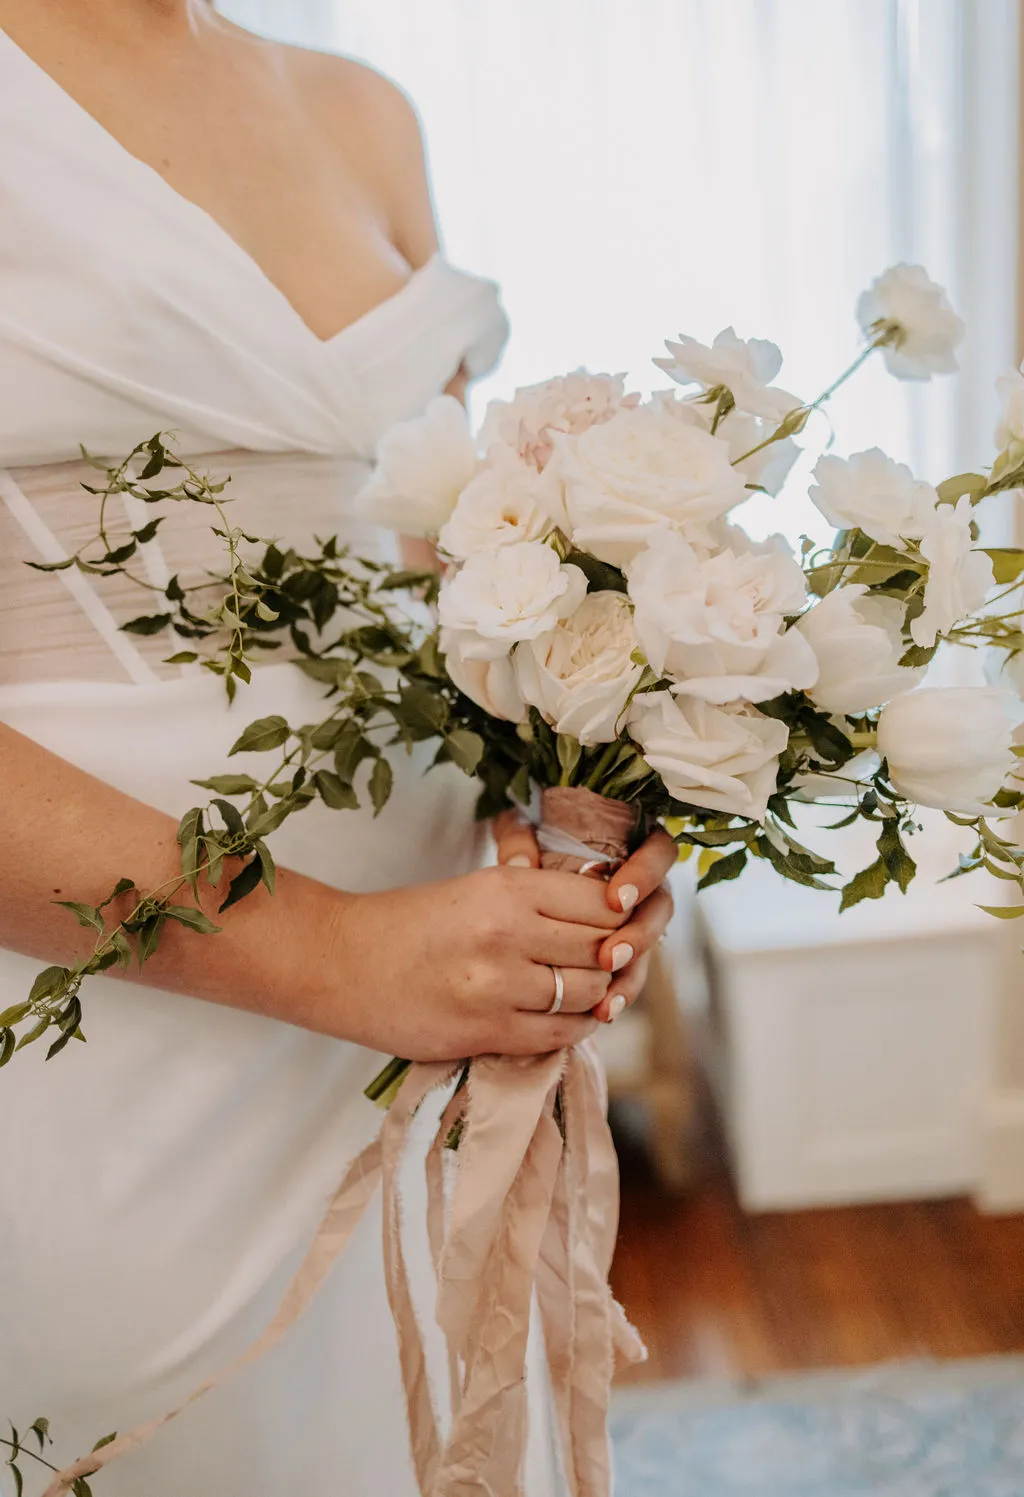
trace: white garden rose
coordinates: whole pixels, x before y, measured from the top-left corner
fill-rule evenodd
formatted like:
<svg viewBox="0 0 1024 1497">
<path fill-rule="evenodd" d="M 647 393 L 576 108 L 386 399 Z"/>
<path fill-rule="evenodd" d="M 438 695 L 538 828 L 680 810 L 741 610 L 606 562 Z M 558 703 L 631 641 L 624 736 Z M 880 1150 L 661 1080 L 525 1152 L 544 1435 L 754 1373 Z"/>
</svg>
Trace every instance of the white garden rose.
<svg viewBox="0 0 1024 1497">
<path fill-rule="evenodd" d="M 919 684 L 925 669 L 902 667 L 898 663 L 905 650 L 902 635 L 903 606 L 897 599 L 869 596 L 867 586 L 856 584 L 839 587 L 814 604 L 796 625 L 815 653 L 818 664 L 818 679 L 809 692 L 815 703 L 827 713 L 856 715 L 882 704 Z"/>
<path fill-rule="evenodd" d="M 698 553 L 681 535 L 667 530 L 634 559 L 628 570 L 629 593 L 634 602 L 636 634 L 653 669 L 674 679 L 683 693 L 717 703 L 743 700 L 761 703 L 789 690 L 812 686 L 817 674 L 817 663 L 811 646 L 795 628 L 784 632 L 784 618 L 801 613 L 806 601 L 805 576 L 782 537 L 754 544 L 739 527 L 721 526 L 722 547 L 709 555 Z"/>
<path fill-rule="evenodd" d="M 963 496 L 956 505 L 940 505 L 934 513 L 929 527 L 920 544 L 921 555 L 930 563 L 925 586 L 923 612 L 911 621 L 910 631 L 915 643 L 928 648 L 964 617 L 981 606 L 994 582 L 993 561 L 982 551 L 973 549 L 971 534 L 972 507 L 969 496 Z"/>
<path fill-rule="evenodd" d="M 378 445 L 376 470 L 356 498 L 360 510 L 371 522 L 410 535 L 435 535 L 452 513 L 459 495 L 475 474 L 476 454 L 465 410 L 455 398 L 445 395 L 432 399 L 421 416 L 390 428 Z"/>
<path fill-rule="evenodd" d="M 552 432 L 574 435 L 610 419 L 623 404 L 636 405 L 640 396 L 625 394 L 624 375 L 591 374 L 580 369 L 570 374 L 516 389 L 512 401 L 492 401 L 488 406 L 481 432 L 481 443 L 485 452 L 496 444 L 510 450 L 538 471 L 542 471 L 553 451 Z"/>
<path fill-rule="evenodd" d="M 877 447 L 851 455 L 848 460 L 829 455 L 820 458 L 812 473 L 817 482 L 809 490 L 810 498 L 825 518 L 838 529 L 858 529 L 881 544 L 899 548 L 903 539 L 919 540 L 928 528 L 938 503 L 938 495 L 930 485 L 915 478 L 909 467 L 890 458 Z"/>
<path fill-rule="evenodd" d="M 762 447 L 776 428 L 776 423 L 759 419 L 736 409 L 719 421 L 715 434 L 726 443 L 731 461 L 748 485 L 757 486 L 774 498 L 780 492 L 801 450 L 793 437 L 786 437 Z M 696 413 L 705 427 L 710 430 L 715 418 L 716 406 L 696 400 L 686 401 L 687 406 Z"/>
<path fill-rule="evenodd" d="M 999 377 L 995 383 L 1001 402 L 1001 410 L 995 433 L 995 442 L 1001 452 L 1013 445 L 1024 446 L 1024 365 L 1021 370 L 1013 370 Z"/>
<path fill-rule="evenodd" d="M 456 687 L 493 717 L 517 723 L 523 721 L 527 714 L 526 706 L 518 689 L 511 661 L 507 653 L 495 659 L 481 659 L 468 652 L 477 642 L 477 636 L 464 634 L 458 631 L 441 629 L 439 646 L 446 659 L 446 669 Z"/>
<path fill-rule="evenodd" d="M 951 307 L 945 290 L 929 278 L 922 266 L 900 263 L 885 271 L 857 300 L 856 317 L 866 338 L 874 339 L 881 333 L 889 333 L 893 339 L 882 350 L 889 373 L 901 379 L 928 379 L 933 374 L 955 372 L 959 366 L 954 352 L 964 337 L 965 325 Z"/>
<path fill-rule="evenodd" d="M 481 550 L 526 540 L 543 540 L 552 529 L 553 521 L 538 501 L 538 477 L 537 472 L 514 458 L 487 464 L 464 488 L 450 517 L 439 533 L 438 542 L 440 549 L 448 556 L 462 560 Z"/>
<path fill-rule="evenodd" d="M 679 384 L 699 384 L 706 390 L 725 386 L 729 389 L 739 411 L 763 418 L 775 427 L 790 412 L 803 404 L 798 398 L 771 385 L 781 369 L 782 355 L 776 344 L 764 339 L 742 340 L 731 326 L 718 334 L 709 347 L 686 335 L 680 335 L 678 341 L 666 340 L 670 358 L 656 358 L 653 362 Z"/>
<path fill-rule="evenodd" d="M 664 396 L 635 408 L 622 407 L 611 420 L 594 426 L 578 436 L 555 438 L 555 452 L 546 471 L 562 481 L 565 518 L 576 546 L 613 565 L 624 566 L 641 550 L 651 536 L 668 525 L 695 539 L 701 537 L 709 524 L 747 497 L 743 477 L 731 465 L 727 444 L 710 434 L 688 404 Z"/>
<path fill-rule="evenodd" d="M 498 659 L 516 642 L 541 635 L 577 608 L 587 591 L 587 579 L 577 566 L 563 565 L 555 551 L 543 542 L 522 541 L 474 554 L 441 588 L 438 606 L 439 619 L 443 628 L 462 631 L 467 637 L 460 641 L 464 658 Z"/>
<path fill-rule="evenodd" d="M 683 803 L 763 822 L 769 797 L 775 791 L 780 755 L 789 743 L 787 725 L 744 706 L 717 707 L 705 701 L 658 691 L 636 697 L 630 716 L 630 734 L 641 745 L 647 763 L 660 774 L 671 796 Z"/>
<path fill-rule="evenodd" d="M 1013 730 L 1021 715 L 1021 705 L 1010 692 L 989 687 L 921 688 L 891 701 L 881 712 L 877 734 L 878 753 L 886 760 L 893 784 L 902 795 L 916 804 L 968 815 L 983 813 L 1017 762 L 1011 751 Z"/>
<path fill-rule="evenodd" d="M 585 746 L 614 741 L 618 734 L 619 719 L 644 669 L 631 658 L 637 646 L 629 600 L 619 592 L 601 591 L 590 593 L 571 616 L 561 621 L 552 630 L 517 647 L 513 659 L 518 688 L 525 701 L 536 707 L 556 732 L 569 735 Z"/>
</svg>

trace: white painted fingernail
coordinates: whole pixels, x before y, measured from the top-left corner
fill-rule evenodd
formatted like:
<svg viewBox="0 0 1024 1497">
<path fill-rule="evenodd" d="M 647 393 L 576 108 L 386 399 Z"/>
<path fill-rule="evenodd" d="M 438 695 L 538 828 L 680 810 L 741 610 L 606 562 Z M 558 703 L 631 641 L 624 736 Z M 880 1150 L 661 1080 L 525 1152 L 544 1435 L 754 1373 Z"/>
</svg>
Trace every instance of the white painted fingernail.
<svg viewBox="0 0 1024 1497">
<path fill-rule="evenodd" d="M 636 905 L 639 895 L 639 891 L 637 887 L 631 884 L 624 884 L 619 887 L 618 892 L 620 907 L 623 912 L 628 913 Z"/>
<path fill-rule="evenodd" d="M 522 854 L 518 854 L 508 859 L 506 866 L 513 867 L 532 867 L 532 862 L 528 855 Z"/>
<path fill-rule="evenodd" d="M 610 1023 L 619 1017 L 626 1007 L 626 999 L 624 995 L 619 994 L 610 1000 L 608 1022 Z"/>
<path fill-rule="evenodd" d="M 617 972 L 630 963 L 634 956 L 634 948 L 628 943 L 619 943 L 614 946 L 612 953 L 612 971 Z"/>
</svg>

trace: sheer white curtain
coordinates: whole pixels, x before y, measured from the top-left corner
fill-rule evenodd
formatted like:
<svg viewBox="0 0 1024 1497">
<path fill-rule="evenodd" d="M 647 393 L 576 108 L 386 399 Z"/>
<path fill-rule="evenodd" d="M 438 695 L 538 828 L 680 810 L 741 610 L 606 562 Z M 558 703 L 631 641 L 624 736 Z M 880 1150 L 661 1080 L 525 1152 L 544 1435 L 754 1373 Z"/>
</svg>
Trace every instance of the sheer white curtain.
<svg viewBox="0 0 1024 1497">
<path fill-rule="evenodd" d="M 985 458 L 994 413 L 991 380 L 1013 360 L 1017 152 L 1016 97 L 1018 0 L 222 0 L 225 13 L 269 34 L 354 55 L 389 73 L 411 94 L 423 116 L 445 246 L 455 261 L 500 280 L 515 332 L 503 365 L 481 393 L 497 393 L 576 365 L 629 372 L 637 389 L 658 378 L 649 361 L 665 337 L 685 331 L 706 339 L 731 321 L 741 334 L 772 337 L 787 355 L 782 383 L 805 397 L 817 393 L 858 349 L 852 309 L 857 294 L 876 272 L 898 259 L 920 260 L 945 285 L 972 327 L 961 378 L 925 388 L 896 386 L 873 367 L 833 404 L 837 452 L 877 443 L 934 478 Z M 809 456 L 776 503 L 756 500 L 755 526 L 821 533 L 804 493 Z M 829 434 L 823 421 L 810 436 L 819 449 Z"/>
</svg>

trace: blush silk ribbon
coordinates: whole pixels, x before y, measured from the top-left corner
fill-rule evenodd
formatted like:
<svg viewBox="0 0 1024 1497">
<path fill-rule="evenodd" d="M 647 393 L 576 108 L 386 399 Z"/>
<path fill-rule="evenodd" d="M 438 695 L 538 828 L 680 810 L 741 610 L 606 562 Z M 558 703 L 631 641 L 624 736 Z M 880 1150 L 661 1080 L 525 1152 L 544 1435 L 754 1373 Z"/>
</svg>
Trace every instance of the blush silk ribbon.
<svg viewBox="0 0 1024 1497">
<path fill-rule="evenodd" d="M 422 1497 L 522 1497 L 527 1415 L 525 1364 L 531 1312 L 535 1294 L 541 1317 L 566 1477 L 571 1497 L 609 1497 L 612 1479 L 606 1421 L 615 1361 L 636 1362 L 647 1354 L 607 1283 L 618 1223 L 618 1170 L 607 1122 L 603 1072 L 589 1041 L 572 1049 L 532 1057 L 482 1056 L 471 1061 L 466 1082 L 448 1099 L 426 1158 L 428 1235 L 438 1279 L 437 1320 L 447 1342 L 452 1398 L 452 1426 L 442 1439 L 402 1245 L 399 1170 L 414 1119 L 431 1094 L 450 1085 L 463 1069 L 462 1063 L 412 1064 L 384 1119 L 380 1133 L 350 1165 L 273 1318 L 253 1345 L 196 1389 L 184 1402 L 75 1461 L 55 1476 L 43 1497 L 62 1497 L 79 1477 L 89 1477 L 145 1441 L 209 1391 L 275 1346 L 306 1309 L 346 1245 L 379 1184 L 382 1188 L 384 1267 L 407 1402 L 412 1457 Z M 543 792 L 543 826 L 561 834 L 549 841 L 543 864 L 571 870 L 590 860 L 613 861 L 624 856 L 634 817 L 630 808 L 579 789 L 556 789 Z M 456 1122 L 461 1123 L 454 1182 L 445 1201 L 444 1147 Z"/>
</svg>

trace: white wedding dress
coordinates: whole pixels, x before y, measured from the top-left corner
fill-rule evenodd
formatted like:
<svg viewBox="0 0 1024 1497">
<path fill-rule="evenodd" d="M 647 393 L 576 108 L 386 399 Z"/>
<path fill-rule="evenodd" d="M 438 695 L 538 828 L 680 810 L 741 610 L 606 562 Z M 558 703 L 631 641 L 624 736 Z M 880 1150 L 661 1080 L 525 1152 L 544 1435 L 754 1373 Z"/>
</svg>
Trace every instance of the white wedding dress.
<svg viewBox="0 0 1024 1497">
<path fill-rule="evenodd" d="M 386 427 L 419 411 L 463 365 L 478 374 L 496 360 L 507 330 L 494 287 L 434 257 L 393 297 L 332 339 L 320 341 L 253 262 L 214 221 L 126 151 L 0 31 L 0 720 L 136 797 L 178 815 L 201 795 L 188 782 L 224 769 L 226 750 L 246 721 L 274 710 L 294 722 L 315 720 L 322 693 L 287 663 L 261 668 L 230 711 L 214 677 L 160 664 L 168 643 L 124 634 L 118 624 L 154 605 L 122 585 L 67 571 L 45 575 L 23 564 L 71 552 L 95 524 L 96 502 L 79 488 L 78 444 L 114 458 L 163 428 L 197 467 L 232 473 L 233 515 L 247 530 L 301 544 L 335 532 L 365 551 L 395 544 L 351 518 L 351 502 Z M 58 1465 L 89 1448 L 98 1437 L 166 1411 L 259 1336 L 349 1162 L 380 1124 L 362 1093 L 381 1056 L 262 1017 L 98 977 L 83 992 L 87 1040 L 44 1065 L 42 1044 L 25 1049 L 0 1075 L 3 1201 L 0 1235 L 0 1422 L 51 1418 Z M 97 1497 L 407 1497 L 414 1492 L 395 1339 L 383 1284 L 378 1200 L 311 1307 L 277 1347 L 95 1479 Z M 452 769 L 421 779 L 422 761 L 402 761 L 393 798 L 382 817 L 309 809 L 276 833 L 278 860 L 345 888 L 364 891 L 466 871 L 479 857 L 470 783 Z M 542 1357 L 532 1348 L 529 1497 L 560 1492 Z M 199 510 L 166 524 L 164 550 L 147 561 L 155 583 L 218 554 Z M 409 1161 L 406 1212 L 419 1316 L 431 1320 L 432 1276 L 419 1207 L 423 1168 Z M 0 1009 L 25 995 L 40 962 L 0 950 Z M 27 1459 L 28 1494 L 43 1489 Z"/>
</svg>

